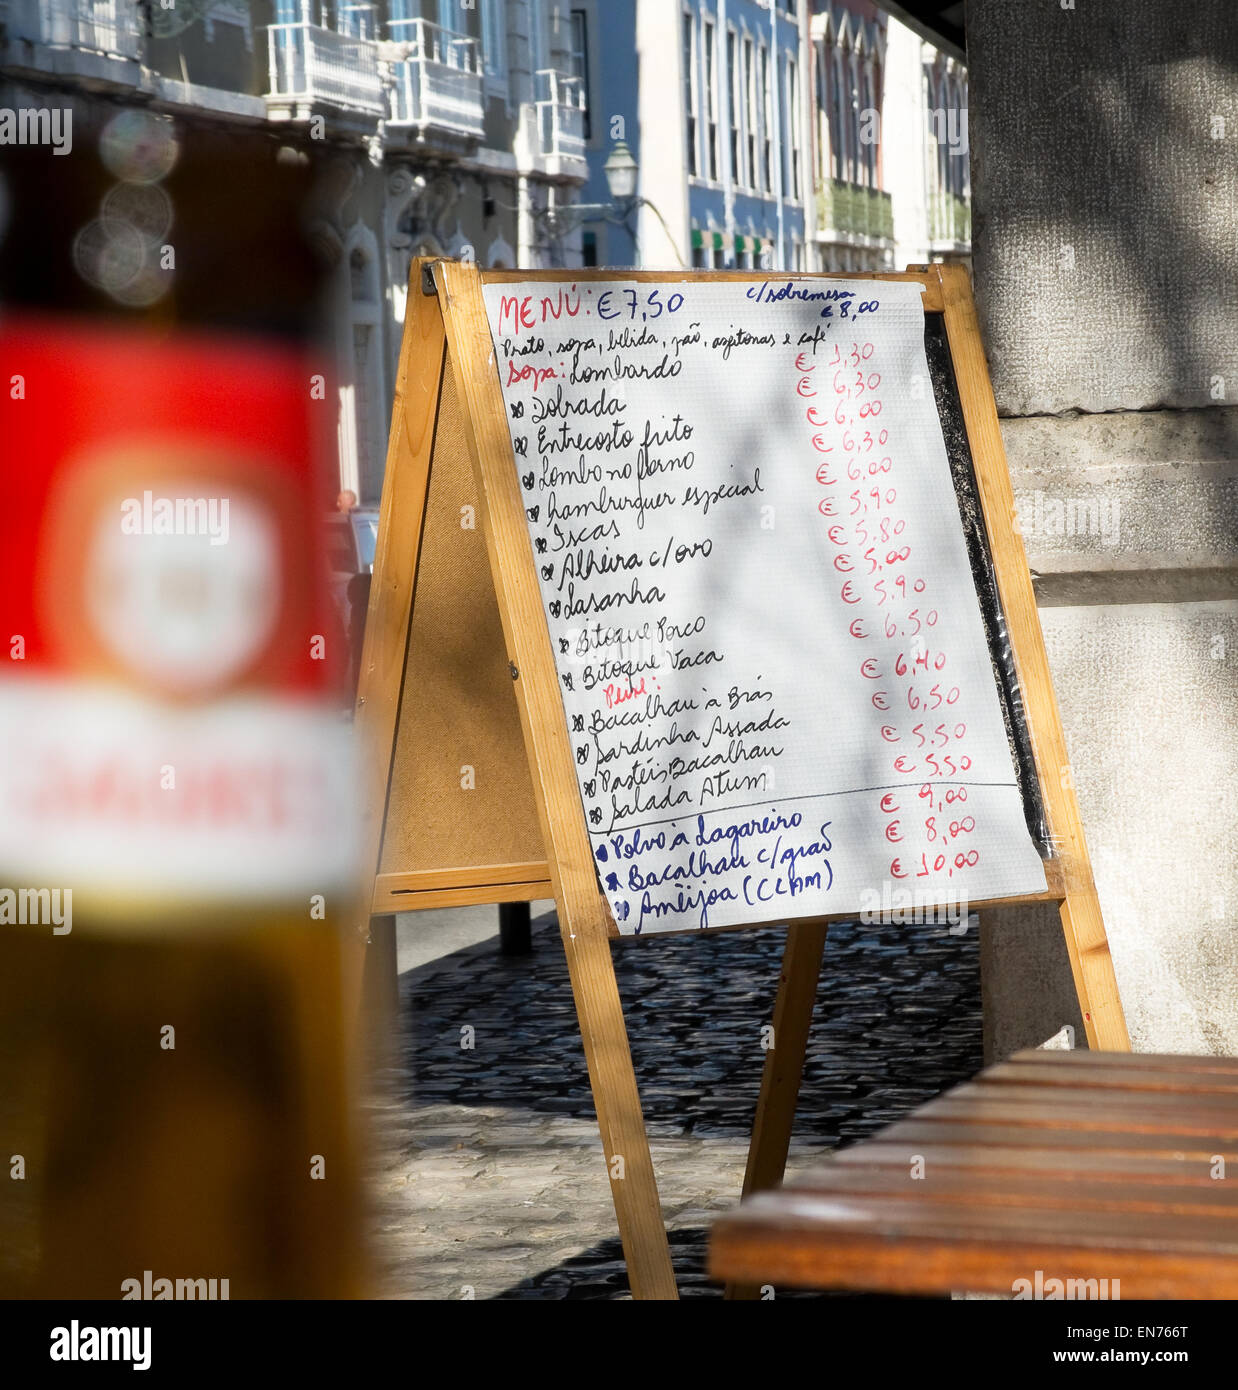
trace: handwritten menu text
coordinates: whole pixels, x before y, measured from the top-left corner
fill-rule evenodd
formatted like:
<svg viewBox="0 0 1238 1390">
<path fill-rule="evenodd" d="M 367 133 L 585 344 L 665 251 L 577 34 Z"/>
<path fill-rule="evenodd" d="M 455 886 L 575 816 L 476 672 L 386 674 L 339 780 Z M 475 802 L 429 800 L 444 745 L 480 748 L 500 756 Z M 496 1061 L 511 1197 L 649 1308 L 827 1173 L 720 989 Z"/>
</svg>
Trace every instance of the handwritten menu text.
<svg viewBox="0 0 1238 1390">
<path fill-rule="evenodd" d="M 794 279 L 698 282 L 605 281 L 492 283 L 483 290 L 585 813 L 601 884 L 625 934 L 852 912 L 912 891 L 918 903 L 972 901 L 1044 890 L 1043 870 L 1026 828 L 927 367 L 920 287 L 914 283 Z"/>
</svg>

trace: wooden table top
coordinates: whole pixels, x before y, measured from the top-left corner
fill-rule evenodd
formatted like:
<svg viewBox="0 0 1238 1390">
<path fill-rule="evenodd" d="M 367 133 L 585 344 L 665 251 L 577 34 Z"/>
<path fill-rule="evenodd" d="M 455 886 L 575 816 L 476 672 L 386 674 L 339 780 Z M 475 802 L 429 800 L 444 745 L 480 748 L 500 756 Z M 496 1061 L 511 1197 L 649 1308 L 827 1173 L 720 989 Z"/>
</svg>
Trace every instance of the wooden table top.
<svg viewBox="0 0 1238 1390">
<path fill-rule="evenodd" d="M 1057 1280 L 1109 1280 L 1088 1295 L 1120 1290 L 1120 1298 L 1238 1298 L 1238 1059 L 1079 1051 L 1025 1051 L 944 1094 L 866 1142 L 850 1147 L 779 1189 L 752 1196 L 713 1226 L 709 1272 L 717 1279 L 746 1284 L 927 1294 L 967 1291 L 1050 1296 Z"/>
</svg>

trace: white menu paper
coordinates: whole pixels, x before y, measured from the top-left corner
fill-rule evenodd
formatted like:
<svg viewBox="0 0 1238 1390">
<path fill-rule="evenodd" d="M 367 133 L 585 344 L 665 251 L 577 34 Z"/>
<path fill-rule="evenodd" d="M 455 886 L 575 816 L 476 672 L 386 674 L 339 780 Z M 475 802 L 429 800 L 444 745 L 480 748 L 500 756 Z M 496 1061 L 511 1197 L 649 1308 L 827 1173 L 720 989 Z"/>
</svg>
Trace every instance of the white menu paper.
<svg viewBox="0 0 1238 1390">
<path fill-rule="evenodd" d="M 495 283 L 483 288 L 542 596 L 598 875 L 622 933 L 646 933 L 845 913 L 894 913 L 913 904 L 958 904 L 1045 890 L 1044 872 L 1026 825 L 925 356 L 921 287 L 909 282 L 789 280 L 648 282 L 610 281 Z"/>
</svg>

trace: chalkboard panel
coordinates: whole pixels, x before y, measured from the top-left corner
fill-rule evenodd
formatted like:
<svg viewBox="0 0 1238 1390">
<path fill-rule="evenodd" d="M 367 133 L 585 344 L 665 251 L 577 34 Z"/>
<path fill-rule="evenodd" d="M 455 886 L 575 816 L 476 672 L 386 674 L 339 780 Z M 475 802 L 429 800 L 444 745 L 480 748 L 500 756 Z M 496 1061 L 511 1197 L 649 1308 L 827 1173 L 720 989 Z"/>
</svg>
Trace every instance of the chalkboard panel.
<svg viewBox="0 0 1238 1390">
<path fill-rule="evenodd" d="M 946 902 L 1000 898 L 1045 891 L 1019 745 L 1019 698 L 986 552 L 957 392 L 915 284 L 860 281 L 644 284 L 616 275 L 575 284 L 501 283 L 483 289 L 528 533 L 598 875 L 621 933 L 716 927 L 802 915 L 891 910 L 887 899 Z M 925 392 L 935 374 L 943 400 Z"/>
</svg>

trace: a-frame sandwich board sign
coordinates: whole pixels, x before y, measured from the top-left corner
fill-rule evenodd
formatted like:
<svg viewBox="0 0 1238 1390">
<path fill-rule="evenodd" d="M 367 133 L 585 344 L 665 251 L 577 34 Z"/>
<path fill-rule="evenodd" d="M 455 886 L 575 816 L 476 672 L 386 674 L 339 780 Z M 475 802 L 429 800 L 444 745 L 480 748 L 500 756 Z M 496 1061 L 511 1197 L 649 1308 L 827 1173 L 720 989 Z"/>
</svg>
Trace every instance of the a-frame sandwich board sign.
<svg viewBox="0 0 1238 1390">
<path fill-rule="evenodd" d="M 1043 890 L 972 901 L 979 908 L 1035 902 L 1057 902 L 1089 1047 L 1125 1051 L 1129 1042 L 1074 791 L 968 279 L 962 268 L 926 265 L 901 274 L 829 276 L 611 271 L 479 271 L 475 264 L 425 259 L 413 264 L 397 382 L 356 714 L 367 793 L 363 810 L 364 906 L 357 930 L 365 936 L 371 916 L 425 908 L 554 897 L 632 1290 L 637 1298 L 675 1298 L 676 1288 L 611 953 L 620 932 L 598 875 L 538 573 L 483 287 L 495 284 L 596 291 L 615 284 L 675 297 L 691 286 L 739 280 L 762 296 L 790 280 L 818 291 L 837 282 L 919 285 L 925 316 L 941 322 L 1025 729 L 1032 777 L 1048 831 Z M 782 916 L 788 935 L 744 1185 L 744 1195 L 780 1182 L 785 1163 L 828 921 L 855 917 L 853 912 Z"/>
</svg>

